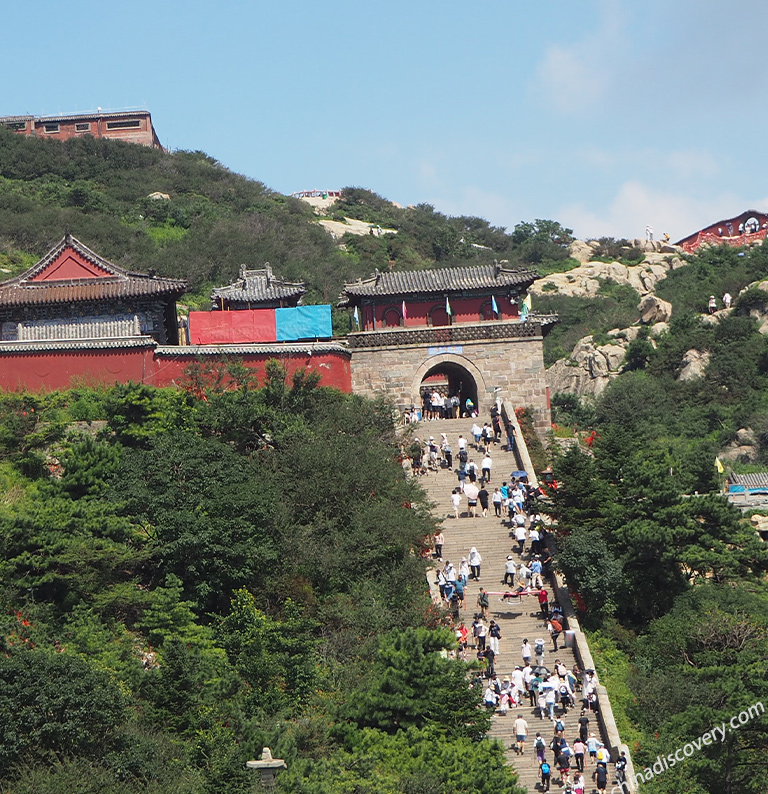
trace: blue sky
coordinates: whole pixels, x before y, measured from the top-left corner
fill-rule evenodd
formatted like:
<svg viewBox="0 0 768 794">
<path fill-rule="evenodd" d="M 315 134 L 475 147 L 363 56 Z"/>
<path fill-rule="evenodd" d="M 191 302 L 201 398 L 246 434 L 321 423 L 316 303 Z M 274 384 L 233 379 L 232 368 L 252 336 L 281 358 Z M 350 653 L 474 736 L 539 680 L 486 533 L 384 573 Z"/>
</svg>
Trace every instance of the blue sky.
<svg viewBox="0 0 768 794">
<path fill-rule="evenodd" d="M 5 79 L 0 114 L 50 114 L 141 106 L 150 110 L 161 141 L 172 149 L 203 150 L 229 168 L 284 192 L 361 185 L 402 204 L 428 202 L 447 214 L 478 215 L 509 229 L 522 220 L 555 219 L 581 236 L 642 236 L 647 223 L 677 239 L 708 223 L 750 208 L 768 210 L 767 165 L 759 144 L 767 121 L 765 43 L 768 27 L 768 4 L 759 0 L 732 0 L 727 4 L 701 0 L 487 0 L 483 3 L 424 0 L 309 2 L 137 0 L 129 4 L 43 0 L 4 8 L 2 62 Z"/>
</svg>

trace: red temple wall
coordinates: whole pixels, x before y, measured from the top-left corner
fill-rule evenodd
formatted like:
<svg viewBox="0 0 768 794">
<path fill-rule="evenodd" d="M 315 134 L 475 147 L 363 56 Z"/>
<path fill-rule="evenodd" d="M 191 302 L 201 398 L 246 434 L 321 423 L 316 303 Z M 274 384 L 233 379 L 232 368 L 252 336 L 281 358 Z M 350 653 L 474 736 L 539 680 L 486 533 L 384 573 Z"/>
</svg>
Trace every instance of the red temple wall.
<svg viewBox="0 0 768 794">
<path fill-rule="evenodd" d="M 78 383 L 107 383 L 134 381 L 141 382 L 154 368 L 152 348 L 134 348 L 123 350 L 96 350 L 8 354 L 0 357 L 0 388 L 12 391 L 47 391 L 67 389 Z"/>
<path fill-rule="evenodd" d="M 9 391 L 47 391 L 67 389 L 79 384 L 127 382 L 132 381 L 157 386 L 169 386 L 179 384 L 184 378 L 184 372 L 189 365 L 198 360 L 194 355 L 158 354 L 151 348 L 133 348 L 124 350 L 105 350 L 7 354 L 0 357 L 0 388 Z M 305 354 L 242 354 L 234 357 L 256 373 L 259 383 L 263 383 L 266 362 L 271 359 L 278 359 L 291 375 L 301 366 L 321 374 L 320 385 L 336 388 L 347 393 L 351 393 L 351 373 L 349 356 L 342 352 L 327 351 L 309 356 Z M 200 358 L 205 363 L 211 363 L 220 357 L 206 354 Z"/>
<path fill-rule="evenodd" d="M 298 369 L 303 368 L 321 375 L 320 385 L 335 388 L 351 394 L 351 373 L 349 357 L 346 353 L 328 351 L 311 355 L 303 354 L 279 355 L 274 353 L 253 355 L 241 354 L 233 357 L 253 371 L 260 385 L 264 382 L 266 362 L 274 358 L 285 366 L 290 377 Z M 163 353 L 156 356 L 154 362 L 154 372 L 146 382 L 156 386 L 170 386 L 183 382 L 185 370 L 192 364 L 200 360 L 204 365 L 215 361 L 219 356 L 206 355 L 199 358 L 195 356 L 170 353 Z"/>
</svg>

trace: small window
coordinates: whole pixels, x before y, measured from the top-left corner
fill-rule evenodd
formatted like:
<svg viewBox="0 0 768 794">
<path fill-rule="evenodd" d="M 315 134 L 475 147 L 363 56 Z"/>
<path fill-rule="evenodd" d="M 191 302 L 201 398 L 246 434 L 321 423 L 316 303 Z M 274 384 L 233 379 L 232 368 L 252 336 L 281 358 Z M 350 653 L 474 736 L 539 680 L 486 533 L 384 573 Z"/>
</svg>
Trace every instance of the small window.
<svg viewBox="0 0 768 794">
<path fill-rule="evenodd" d="M 138 120 L 128 120 L 126 121 L 117 121 L 107 122 L 107 130 L 119 129 L 139 128 L 142 123 Z"/>
<path fill-rule="evenodd" d="M 90 131 L 91 127 L 90 123 L 76 123 L 75 127 L 76 131 L 81 132 L 85 132 Z"/>
<path fill-rule="evenodd" d="M 15 131 L 22 131 L 26 130 L 26 122 L 8 122 L 5 126 Z"/>
<path fill-rule="evenodd" d="M 45 123 L 44 126 L 44 131 L 47 133 L 58 133 L 60 130 L 60 125 L 57 123 Z"/>
</svg>

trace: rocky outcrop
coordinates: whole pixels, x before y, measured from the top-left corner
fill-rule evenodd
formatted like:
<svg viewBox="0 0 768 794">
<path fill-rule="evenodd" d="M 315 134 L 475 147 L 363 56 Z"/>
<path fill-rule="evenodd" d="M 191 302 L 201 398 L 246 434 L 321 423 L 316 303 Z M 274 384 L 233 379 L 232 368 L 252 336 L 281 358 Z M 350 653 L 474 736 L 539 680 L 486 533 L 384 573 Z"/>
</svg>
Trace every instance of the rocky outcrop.
<svg viewBox="0 0 768 794">
<path fill-rule="evenodd" d="M 564 273 L 555 273 L 541 278 L 532 285 L 531 292 L 535 294 L 555 293 L 568 296 L 592 298 L 598 296 L 603 281 L 611 281 L 632 287 L 641 295 L 645 295 L 653 291 L 670 270 L 683 265 L 682 260 L 675 256 L 649 255 L 644 262 L 635 266 L 628 266 L 618 262 L 607 263 L 590 261 Z"/>
<path fill-rule="evenodd" d="M 393 229 L 383 229 L 377 225 L 351 218 L 345 217 L 343 222 L 332 220 L 319 220 L 317 223 L 327 230 L 336 240 L 341 239 L 346 233 L 358 236 L 371 235 L 378 237 L 387 234 L 397 234 L 397 230 Z"/>
<path fill-rule="evenodd" d="M 759 332 L 764 335 L 768 335 L 768 280 L 765 281 L 755 282 L 751 283 L 741 290 L 739 295 L 751 289 L 758 289 L 767 293 L 766 298 L 766 304 L 762 306 L 756 306 L 749 309 L 749 316 L 754 318 L 759 324 Z"/>
<path fill-rule="evenodd" d="M 595 253 L 596 251 L 595 244 L 579 240 L 574 240 L 570 245 L 568 250 L 571 257 L 582 263 L 587 263 L 594 259 Z"/>
<path fill-rule="evenodd" d="M 735 440 L 728 445 L 725 449 L 721 451 L 719 456 L 721 460 L 734 462 L 747 463 L 753 463 L 759 458 L 759 450 L 754 431 L 750 428 L 742 428 L 737 431 Z"/>
<path fill-rule="evenodd" d="M 691 349 L 686 352 L 683 357 L 683 366 L 679 374 L 677 379 L 681 381 L 688 381 L 703 377 L 711 357 L 710 353 L 706 351 L 700 351 L 695 349 Z"/>
<path fill-rule="evenodd" d="M 640 314 L 640 322 L 646 325 L 652 325 L 661 322 L 668 323 L 671 317 L 672 311 L 672 304 L 661 299 L 652 294 L 648 294 L 643 297 L 638 307 Z"/>
<path fill-rule="evenodd" d="M 551 394 L 562 392 L 571 392 L 580 396 L 589 395 L 598 396 L 620 372 L 626 349 L 626 340 L 616 339 L 615 343 L 599 346 L 594 345 L 592 336 L 586 336 L 578 342 L 569 358 L 557 361 L 546 372 L 546 380 Z"/>
<path fill-rule="evenodd" d="M 579 266 L 567 272 L 551 274 L 537 281 L 530 289 L 535 294 L 555 292 L 567 296 L 592 298 L 598 294 L 603 281 L 612 281 L 632 287 L 641 295 L 653 292 L 658 282 L 665 278 L 669 271 L 685 264 L 681 257 L 682 249 L 664 242 L 635 239 L 620 247 L 630 255 L 632 251 L 644 253 L 643 260 L 636 265 L 625 265 L 617 261 L 605 263 L 595 259 L 602 255 L 616 256 L 616 244 L 604 249 L 598 240 L 574 240 L 568 248 L 570 257 L 580 262 Z"/>
<path fill-rule="evenodd" d="M 768 536 L 768 516 L 754 514 L 750 519 L 750 524 L 754 527 L 756 532 L 765 540 Z"/>
<path fill-rule="evenodd" d="M 583 337 L 575 346 L 569 358 L 557 361 L 546 370 L 546 380 L 550 393 L 568 392 L 583 396 L 587 395 L 596 396 L 602 393 L 609 383 L 621 373 L 628 345 L 636 339 L 642 330 L 640 326 L 632 326 L 625 329 L 614 329 L 607 333 L 611 340 L 608 344 L 596 345 L 593 336 Z M 668 324 L 660 321 L 647 330 L 651 343 L 655 346 L 655 339 L 668 330 Z"/>
</svg>

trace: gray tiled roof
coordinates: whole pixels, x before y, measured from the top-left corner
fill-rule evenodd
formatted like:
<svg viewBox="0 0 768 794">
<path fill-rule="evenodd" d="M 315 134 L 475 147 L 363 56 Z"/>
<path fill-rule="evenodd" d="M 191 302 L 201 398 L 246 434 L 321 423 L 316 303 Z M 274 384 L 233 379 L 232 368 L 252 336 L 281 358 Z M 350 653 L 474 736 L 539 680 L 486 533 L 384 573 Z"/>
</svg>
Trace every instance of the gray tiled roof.
<svg viewBox="0 0 768 794">
<path fill-rule="evenodd" d="M 96 339 L 42 340 L 0 342 L 0 355 L 12 353 L 37 353 L 51 351 L 89 350 L 104 349 L 147 347 L 154 347 L 158 344 L 153 338 L 145 336 L 137 337 L 108 338 Z"/>
<path fill-rule="evenodd" d="M 165 296 L 178 297 L 186 291 L 187 281 L 154 276 L 127 271 L 101 257 L 68 233 L 64 238 L 33 266 L 21 274 L 0 284 L 0 306 L 15 306 L 65 303 L 76 301 L 101 301 L 127 298 Z M 99 277 L 74 279 L 54 279 L 34 282 L 33 278 L 55 260 L 66 248 L 70 248 L 97 267 L 104 275 Z"/>
<path fill-rule="evenodd" d="M 768 472 L 759 472 L 761 473 L 741 474 L 730 474 L 729 478 L 732 484 L 744 486 L 748 488 L 768 488 Z"/>
<path fill-rule="evenodd" d="M 339 303 L 342 306 L 349 304 L 352 298 L 361 297 L 394 296 L 414 294 L 445 293 L 492 289 L 526 288 L 540 277 L 536 272 L 523 269 L 507 269 L 494 264 L 477 266 L 442 268 L 415 271 L 387 272 L 376 272 L 368 278 L 345 284 Z"/>
<path fill-rule="evenodd" d="M 212 345 L 161 346 L 156 348 L 155 354 L 176 356 L 183 355 L 190 356 L 227 354 L 231 355 L 292 354 L 297 353 L 309 354 L 331 352 L 343 353 L 347 356 L 351 355 L 348 347 L 340 343 L 329 342 L 285 343 Z"/>
<path fill-rule="evenodd" d="M 264 268 L 251 270 L 241 269 L 240 278 L 235 282 L 225 287 L 217 288 L 212 291 L 212 297 L 214 301 L 218 298 L 226 300 L 250 303 L 266 302 L 292 298 L 300 299 L 306 292 L 303 282 L 291 282 L 275 277 L 268 262 Z"/>
</svg>

